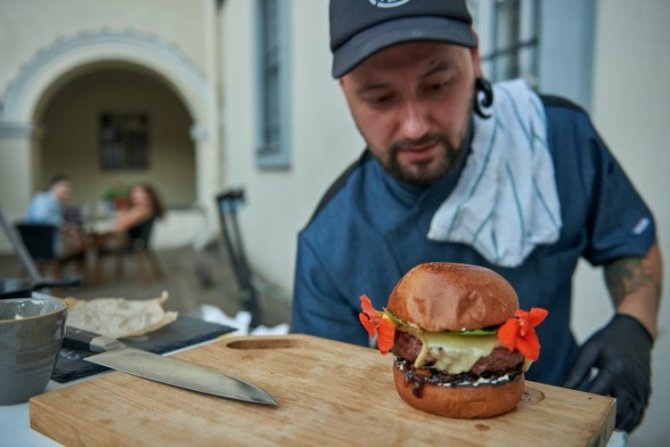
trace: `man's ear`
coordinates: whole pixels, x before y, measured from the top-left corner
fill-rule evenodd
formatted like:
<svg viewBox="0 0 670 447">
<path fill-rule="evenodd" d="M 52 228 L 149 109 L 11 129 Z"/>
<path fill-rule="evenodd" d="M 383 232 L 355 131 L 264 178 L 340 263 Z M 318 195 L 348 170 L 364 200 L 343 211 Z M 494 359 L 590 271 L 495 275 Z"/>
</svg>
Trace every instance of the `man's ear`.
<svg viewBox="0 0 670 447">
<path fill-rule="evenodd" d="M 475 38 L 475 46 L 472 48 L 470 50 L 471 59 L 473 64 L 474 75 L 475 79 L 482 78 L 483 76 L 483 72 L 481 68 L 481 64 L 478 45 L 479 41 L 478 34 L 473 30 L 473 34 Z"/>
<path fill-rule="evenodd" d="M 338 83 L 343 93 L 344 93 L 344 89 L 345 79 L 346 76 L 343 76 L 338 79 Z"/>
</svg>

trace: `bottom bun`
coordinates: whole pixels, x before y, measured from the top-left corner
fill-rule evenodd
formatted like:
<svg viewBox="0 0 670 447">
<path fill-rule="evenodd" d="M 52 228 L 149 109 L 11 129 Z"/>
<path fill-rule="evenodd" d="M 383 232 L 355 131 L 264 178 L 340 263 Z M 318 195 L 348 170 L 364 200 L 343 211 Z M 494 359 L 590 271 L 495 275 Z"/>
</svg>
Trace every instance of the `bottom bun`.
<svg viewBox="0 0 670 447">
<path fill-rule="evenodd" d="M 462 386 L 458 387 L 444 387 L 425 383 L 421 388 L 420 398 L 413 393 L 412 383 L 405 383 L 404 373 L 394 365 L 393 372 L 396 388 L 401 398 L 411 406 L 423 411 L 443 416 L 455 418 L 485 418 L 500 415 L 513 409 L 520 400 L 524 390 L 524 379 L 522 374 L 514 380 L 501 385 L 485 385 L 477 387 Z"/>
</svg>

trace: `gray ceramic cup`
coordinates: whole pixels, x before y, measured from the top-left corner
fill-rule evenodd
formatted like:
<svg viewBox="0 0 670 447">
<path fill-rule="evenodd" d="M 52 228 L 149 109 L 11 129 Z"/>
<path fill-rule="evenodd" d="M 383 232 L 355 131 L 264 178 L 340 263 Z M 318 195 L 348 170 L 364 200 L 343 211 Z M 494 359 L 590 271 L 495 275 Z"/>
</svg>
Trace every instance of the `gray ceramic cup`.
<svg viewBox="0 0 670 447">
<path fill-rule="evenodd" d="M 0 405 L 11 405 L 25 402 L 31 397 L 41 393 L 45 390 L 56 362 L 64 336 L 67 307 L 61 299 L 43 294 L 34 293 L 31 297 L 0 300 Z"/>
</svg>

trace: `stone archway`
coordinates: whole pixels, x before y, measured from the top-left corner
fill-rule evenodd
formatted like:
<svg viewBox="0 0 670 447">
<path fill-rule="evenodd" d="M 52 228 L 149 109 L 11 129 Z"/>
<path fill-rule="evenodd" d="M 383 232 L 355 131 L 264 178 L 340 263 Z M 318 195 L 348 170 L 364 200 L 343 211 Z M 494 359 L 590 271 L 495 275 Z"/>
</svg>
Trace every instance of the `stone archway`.
<svg viewBox="0 0 670 447">
<path fill-rule="evenodd" d="M 66 39 L 61 39 L 37 53 L 22 67 L 5 92 L 0 105 L 0 157 L 6 161 L 0 168 L 0 201 L 8 214 L 15 217 L 20 215 L 28 201 L 34 185 L 34 168 L 35 138 L 40 138 L 34 124 L 35 117 L 54 92 L 83 70 L 101 63 L 120 62 L 133 64 L 148 70 L 161 77 L 183 102 L 193 120 L 191 132 L 196 148 L 196 195 L 201 202 L 206 203 L 214 196 L 221 167 L 211 160 L 218 160 L 217 153 L 218 137 L 216 131 L 217 113 L 213 83 L 178 49 L 157 38 L 130 31 L 120 32 L 103 30 L 95 32 L 82 32 Z"/>
<path fill-rule="evenodd" d="M 18 75 L 10 84 L 4 96 L 0 118 L 3 122 L 16 125 L 30 121 L 35 108 L 45 92 L 60 80 L 67 78 L 68 73 L 75 72 L 77 68 L 104 61 L 120 61 L 133 63 L 153 71 L 164 77 L 182 99 L 197 123 L 205 121 L 207 100 L 211 95 L 211 88 L 203 74 L 176 48 L 156 38 L 132 32 L 122 32 L 103 31 L 99 32 L 83 32 L 67 39 L 59 40 L 51 46 L 38 52 L 31 60 L 22 67 Z"/>
</svg>

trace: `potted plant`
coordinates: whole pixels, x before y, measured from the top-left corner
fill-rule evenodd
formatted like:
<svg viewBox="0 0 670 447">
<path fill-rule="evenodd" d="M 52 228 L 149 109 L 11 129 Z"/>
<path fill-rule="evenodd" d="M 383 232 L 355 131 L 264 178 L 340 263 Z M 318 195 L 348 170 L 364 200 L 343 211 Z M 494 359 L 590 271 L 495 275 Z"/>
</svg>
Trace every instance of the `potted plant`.
<svg viewBox="0 0 670 447">
<path fill-rule="evenodd" d="M 106 189 L 103 195 L 104 200 L 109 204 L 111 208 L 116 209 L 121 209 L 125 208 L 129 206 L 129 201 L 128 188 L 124 185 L 120 183 L 115 183 L 115 184 Z"/>
</svg>

